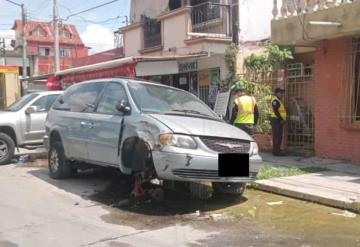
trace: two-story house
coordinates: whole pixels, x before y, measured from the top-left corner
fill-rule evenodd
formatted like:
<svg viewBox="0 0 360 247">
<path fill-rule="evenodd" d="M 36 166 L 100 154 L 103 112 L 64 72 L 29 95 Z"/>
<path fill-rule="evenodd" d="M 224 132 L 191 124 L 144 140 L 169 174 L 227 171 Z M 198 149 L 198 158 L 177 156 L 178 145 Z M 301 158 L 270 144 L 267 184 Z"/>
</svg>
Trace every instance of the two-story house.
<svg viewBox="0 0 360 247">
<path fill-rule="evenodd" d="M 286 83 L 287 91 L 289 118 L 289 127 L 291 131 L 288 135 L 289 146 L 296 142 L 298 149 L 310 144 L 316 155 L 332 158 L 360 161 L 360 34 L 360 0 L 328 0 L 314 1 L 310 0 L 286 1 L 280 1 L 274 0 L 273 19 L 271 25 L 271 38 L 273 42 L 282 45 L 295 47 L 295 60 L 292 65 L 288 66 Z M 295 138 L 300 138 L 297 142 Z"/>
<path fill-rule="evenodd" d="M 155 1 L 137 0 L 131 0 L 130 24 L 119 29 L 123 36 L 124 52 L 125 56 L 143 56 L 152 57 L 152 61 L 140 61 L 136 67 L 136 76 L 155 80 L 170 85 L 187 90 L 197 95 L 207 103 L 214 103 L 214 98 L 209 96 L 209 92 L 227 79 L 229 74 L 225 62 L 224 56 L 226 48 L 233 42 L 241 46 L 249 41 L 263 40 L 270 37 L 270 25 L 272 4 L 263 4 L 261 0 L 246 1 L 242 0 L 159 0 Z M 158 57 L 160 61 L 153 61 Z M 258 15 L 256 19 L 253 14 Z"/>
<path fill-rule="evenodd" d="M 28 21 L 27 20 L 25 28 L 25 33 L 27 45 L 27 51 L 30 67 L 30 75 L 40 75 L 54 73 L 54 37 L 52 23 L 50 22 Z M 88 55 L 88 49 L 83 43 L 75 26 L 70 24 L 62 24 L 59 29 L 60 64 L 60 68 L 64 69 L 72 67 L 72 62 L 73 58 L 83 57 Z M 13 28 L 15 31 L 16 38 L 15 47 L 21 47 L 22 23 L 20 20 L 15 20 Z"/>
</svg>

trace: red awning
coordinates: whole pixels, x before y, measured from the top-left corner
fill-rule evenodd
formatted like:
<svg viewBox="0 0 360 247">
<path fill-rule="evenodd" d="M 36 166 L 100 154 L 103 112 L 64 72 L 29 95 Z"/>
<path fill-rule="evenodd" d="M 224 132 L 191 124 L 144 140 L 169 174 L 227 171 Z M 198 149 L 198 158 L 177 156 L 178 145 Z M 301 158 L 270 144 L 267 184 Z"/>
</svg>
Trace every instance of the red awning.
<svg viewBox="0 0 360 247">
<path fill-rule="evenodd" d="M 63 75 L 62 78 L 62 82 L 67 83 L 71 83 L 95 79 L 106 78 L 120 76 L 128 77 L 133 78 L 135 77 L 135 72 L 136 62 L 134 62 L 134 63 L 121 65 L 116 67 L 111 68 L 103 69 L 87 72 L 76 73 Z"/>
</svg>

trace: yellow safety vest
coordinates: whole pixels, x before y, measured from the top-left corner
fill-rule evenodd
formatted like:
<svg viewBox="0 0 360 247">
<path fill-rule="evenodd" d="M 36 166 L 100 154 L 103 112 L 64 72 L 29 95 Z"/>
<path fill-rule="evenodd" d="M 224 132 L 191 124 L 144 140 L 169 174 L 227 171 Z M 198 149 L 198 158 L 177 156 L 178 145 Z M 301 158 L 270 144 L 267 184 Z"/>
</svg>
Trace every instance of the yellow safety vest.
<svg viewBox="0 0 360 247">
<path fill-rule="evenodd" d="M 274 111 L 272 106 L 273 102 L 273 101 L 277 100 L 280 104 L 280 106 L 278 110 L 283 120 L 286 120 L 287 116 L 286 110 L 284 105 L 281 100 L 276 97 L 274 97 L 271 102 L 271 106 L 272 112 L 271 117 L 273 118 L 277 118 L 277 117 Z"/>
<path fill-rule="evenodd" d="M 254 109 L 256 102 L 254 98 L 253 97 L 244 95 L 245 96 L 241 96 L 235 99 L 234 102 L 237 106 L 238 107 L 238 111 L 237 116 L 235 120 L 235 123 L 244 124 L 254 124 Z"/>
</svg>

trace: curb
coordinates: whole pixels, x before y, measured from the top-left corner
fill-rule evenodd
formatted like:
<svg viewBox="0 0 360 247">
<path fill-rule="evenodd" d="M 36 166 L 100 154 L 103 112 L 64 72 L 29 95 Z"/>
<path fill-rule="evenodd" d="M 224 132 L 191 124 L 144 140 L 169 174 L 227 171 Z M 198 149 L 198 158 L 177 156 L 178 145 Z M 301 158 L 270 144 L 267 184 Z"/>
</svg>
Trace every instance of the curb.
<svg viewBox="0 0 360 247">
<path fill-rule="evenodd" d="M 353 212 L 360 213 L 360 202 L 348 202 L 342 201 L 311 194 L 305 193 L 301 191 L 297 191 L 286 189 L 280 188 L 276 186 L 273 186 L 266 184 L 266 180 L 261 180 L 263 181 L 255 181 L 256 187 L 256 189 L 263 190 L 263 191 L 272 192 L 276 194 L 282 195 L 294 198 L 317 203 L 324 205 L 342 209 L 346 209 Z"/>
</svg>

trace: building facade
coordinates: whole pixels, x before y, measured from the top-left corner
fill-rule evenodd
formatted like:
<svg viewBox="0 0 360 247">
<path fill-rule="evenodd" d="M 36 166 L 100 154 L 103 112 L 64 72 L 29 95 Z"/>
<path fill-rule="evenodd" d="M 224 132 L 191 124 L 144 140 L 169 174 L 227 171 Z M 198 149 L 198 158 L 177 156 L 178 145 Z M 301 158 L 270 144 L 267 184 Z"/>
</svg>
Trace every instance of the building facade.
<svg viewBox="0 0 360 247">
<path fill-rule="evenodd" d="M 138 63 L 136 67 L 136 76 L 154 80 L 165 84 L 174 86 L 191 92 L 211 106 L 215 103 L 217 89 L 221 84 L 225 84 L 229 74 L 224 57 L 226 48 L 233 42 L 239 44 L 255 39 L 269 38 L 271 14 L 268 14 L 268 20 L 260 18 L 257 23 L 249 21 L 256 27 L 263 24 L 264 28 L 240 29 L 248 24 L 249 17 L 240 17 L 254 8 L 260 0 L 250 1 L 214 0 L 167 0 L 157 1 L 131 0 L 130 25 L 120 28 L 123 37 L 124 51 L 125 56 L 140 56 L 157 57 L 162 61 L 143 61 Z M 264 13 L 271 13 L 272 6 L 270 4 Z M 268 31 L 258 31 L 265 29 Z"/>
<path fill-rule="evenodd" d="M 277 44 L 295 46 L 295 60 L 292 65 L 288 67 L 287 85 L 288 91 L 288 103 L 303 101 L 303 105 L 298 104 L 299 108 L 311 121 L 313 126 L 312 141 L 315 154 L 324 157 L 356 161 L 360 161 L 360 36 L 360 1 L 341 1 L 337 0 L 331 1 L 297 1 L 297 5 L 290 1 L 277 4 L 275 0 L 273 9 L 274 19 L 271 25 L 271 40 Z M 295 116 L 294 111 L 290 111 L 289 122 L 296 122 L 300 126 L 300 121 Z M 298 132 L 305 131 L 303 127 L 299 127 Z"/>
<path fill-rule="evenodd" d="M 51 22 L 27 21 L 25 28 L 25 33 L 27 45 L 27 52 L 29 63 L 33 66 L 30 66 L 30 75 L 33 76 L 54 73 L 54 38 L 52 24 Z M 75 26 L 70 24 L 62 24 L 59 29 L 60 64 L 60 68 L 63 69 L 71 68 L 73 59 L 86 56 L 88 55 L 88 49 L 83 43 Z M 14 45 L 15 49 L 19 48 L 21 49 L 22 22 L 20 20 L 16 20 L 13 27 L 16 37 Z"/>
</svg>

